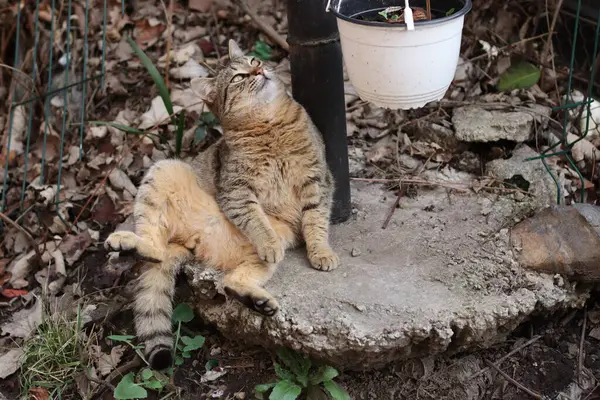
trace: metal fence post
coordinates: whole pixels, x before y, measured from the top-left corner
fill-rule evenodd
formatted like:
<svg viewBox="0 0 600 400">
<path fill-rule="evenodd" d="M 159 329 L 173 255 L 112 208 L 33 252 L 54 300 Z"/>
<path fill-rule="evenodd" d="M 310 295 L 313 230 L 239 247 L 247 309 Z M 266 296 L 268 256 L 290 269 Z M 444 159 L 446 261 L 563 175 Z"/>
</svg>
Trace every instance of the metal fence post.
<svg viewBox="0 0 600 400">
<path fill-rule="evenodd" d="M 289 30 L 288 41 L 290 45 L 290 56 L 293 97 L 304 106 L 315 124 L 322 134 L 325 142 L 327 161 L 336 181 L 336 187 L 331 219 L 333 223 L 345 222 L 349 217 L 351 210 L 345 108 L 342 57 L 335 17 L 325 12 L 326 0 L 289 0 L 287 10 Z"/>
</svg>

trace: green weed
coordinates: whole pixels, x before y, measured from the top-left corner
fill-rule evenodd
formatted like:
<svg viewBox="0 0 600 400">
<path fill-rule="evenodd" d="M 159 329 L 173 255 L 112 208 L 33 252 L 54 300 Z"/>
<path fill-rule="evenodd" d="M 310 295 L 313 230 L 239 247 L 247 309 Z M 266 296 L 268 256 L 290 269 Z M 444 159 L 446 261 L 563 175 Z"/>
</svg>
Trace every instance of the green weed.
<svg viewBox="0 0 600 400">
<path fill-rule="evenodd" d="M 333 400 L 350 400 L 349 395 L 337 384 L 332 380 L 340 374 L 337 370 L 330 366 L 315 366 L 311 360 L 287 349 L 282 349 L 277 352 L 277 358 L 283 365 L 276 362 L 274 365 L 275 371 L 279 379 L 275 382 L 266 384 L 260 384 L 255 387 L 255 395 L 257 399 L 282 400 L 296 400 L 303 392 L 308 398 L 312 398 L 314 393 L 322 392 L 326 393 Z"/>
</svg>

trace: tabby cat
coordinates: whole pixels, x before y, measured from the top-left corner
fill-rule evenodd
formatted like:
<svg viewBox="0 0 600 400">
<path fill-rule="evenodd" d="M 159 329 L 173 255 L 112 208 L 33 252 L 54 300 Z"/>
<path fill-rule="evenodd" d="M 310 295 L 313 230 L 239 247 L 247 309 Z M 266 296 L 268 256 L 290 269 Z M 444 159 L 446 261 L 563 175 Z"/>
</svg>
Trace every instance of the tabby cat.
<svg viewBox="0 0 600 400">
<path fill-rule="evenodd" d="M 221 121 L 224 136 L 189 164 L 173 159 L 160 161 L 151 167 L 142 181 L 134 205 L 135 232 L 118 231 L 111 234 L 104 244 L 111 251 L 127 251 L 150 263 L 140 277 L 134 307 L 136 329 L 139 339 L 145 343 L 145 352 L 152 366 L 159 369 L 171 365 L 173 345 L 171 319 L 175 277 L 179 265 L 192 257 L 211 267 L 224 271 L 223 285 L 226 293 L 257 312 L 271 317 L 279 308 L 277 300 L 263 288 L 284 256 L 284 250 L 305 242 L 309 261 L 315 269 L 328 271 L 338 267 L 339 259 L 330 246 L 328 239 L 329 219 L 334 183 L 326 162 L 322 138 L 303 107 L 292 99 L 274 72 L 266 68 L 260 59 L 244 55 L 236 43 L 229 40 L 229 63 L 213 78 L 197 78 L 191 81 L 192 89 Z"/>
</svg>

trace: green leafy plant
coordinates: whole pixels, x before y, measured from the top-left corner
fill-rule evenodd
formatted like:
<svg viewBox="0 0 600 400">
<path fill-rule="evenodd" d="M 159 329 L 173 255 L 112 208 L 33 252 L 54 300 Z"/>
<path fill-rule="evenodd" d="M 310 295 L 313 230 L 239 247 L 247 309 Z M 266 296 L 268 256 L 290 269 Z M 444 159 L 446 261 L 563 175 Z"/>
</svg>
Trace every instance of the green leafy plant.
<svg viewBox="0 0 600 400">
<path fill-rule="evenodd" d="M 455 8 L 452 8 L 446 12 L 445 15 L 447 17 L 455 13 L 456 9 L 455 11 Z"/>
<path fill-rule="evenodd" d="M 113 397 L 118 400 L 125 399 L 141 399 L 149 397 L 146 388 L 160 392 L 168 385 L 168 377 L 156 371 L 146 368 L 137 373 L 131 372 L 124 376 L 116 387 L 114 391 Z"/>
<path fill-rule="evenodd" d="M 181 152 L 184 129 L 185 116 L 184 109 L 175 114 L 174 107 L 171 99 L 169 90 L 163 78 L 158 70 L 147 55 L 130 36 L 127 36 L 127 40 L 130 45 L 153 80 L 159 92 L 159 94 L 171 119 L 171 123 L 175 128 L 175 154 L 178 158 Z M 97 125 L 103 125 L 110 126 L 130 134 L 143 135 L 151 137 L 159 135 L 130 127 L 125 125 L 112 122 L 98 121 L 90 121 L 90 123 Z"/>
<path fill-rule="evenodd" d="M 511 66 L 506 72 L 501 75 L 498 84 L 498 89 L 501 91 L 510 91 L 516 89 L 526 89 L 531 87 L 537 83 L 541 76 L 541 72 L 539 68 L 527 62 L 521 62 Z"/>
<path fill-rule="evenodd" d="M 377 13 L 385 19 L 386 22 L 392 22 L 396 21 L 400 19 L 400 15 L 396 13 L 400 11 L 404 8 L 400 7 L 389 7 Z"/>
<path fill-rule="evenodd" d="M 192 337 L 181 334 L 182 328 L 182 324 L 192 321 L 194 317 L 193 311 L 189 305 L 185 304 L 179 304 L 173 311 L 172 321 L 176 328 L 175 332 L 174 365 L 167 369 L 164 374 L 147 368 L 143 369 L 137 373 L 132 372 L 124 376 L 115 389 L 114 394 L 115 399 L 140 399 L 147 398 L 148 394 L 147 389 L 155 390 L 161 392 L 168 384 L 170 376 L 173 376 L 175 366 L 182 365 L 187 358 L 191 358 L 193 352 L 202 348 L 206 339 L 200 335 Z M 124 343 L 129 346 L 148 364 L 142 352 L 143 346 L 133 344 L 134 335 L 110 335 L 107 338 L 113 341 Z"/>
<path fill-rule="evenodd" d="M 282 400 L 295 400 L 303 393 L 308 394 L 318 392 L 326 393 L 333 400 L 350 400 L 349 395 L 338 384 L 333 381 L 340 373 L 333 367 L 324 365 L 316 367 L 311 360 L 296 353 L 288 349 L 282 349 L 277 352 L 277 357 L 281 364 L 277 362 L 274 363 L 275 372 L 279 379 L 275 382 L 266 384 L 260 384 L 255 387 L 255 395 L 257 399 Z"/>
<path fill-rule="evenodd" d="M 177 324 L 176 334 L 175 349 L 177 350 L 174 358 L 174 362 L 176 366 L 182 365 L 184 363 L 184 359 L 191 358 L 191 352 L 199 349 L 203 347 L 205 340 L 204 336 L 198 335 L 194 337 L 185 336 L 181 336 L 181 329 L 182 323 L 190 322 L 194 317 L 194 313 L 189 305 L 182 303 L 175 308 L 172 319 L 175 324 Z"/>
<path fill-rule="evenodd" d="M 261 40 L 257 40 L 255 43 L 255 50 L 247 54 L 250 56 L 256 57 L 262 60 L 267 61 L 271 59 L 273 51 L 271 47 L 265 42 Z"/>
<path fill-rule="evenodd" d="M 203 112 L 200 117 L 201 118 L 194 123 L 198 126 L 195 131 L 194 142 L 198 143 L 205 139 L 207 134 L 207 130 L 215 126 L 218 121 L 216 117 L 213 113 L 209 112 Z"/>
</svg>

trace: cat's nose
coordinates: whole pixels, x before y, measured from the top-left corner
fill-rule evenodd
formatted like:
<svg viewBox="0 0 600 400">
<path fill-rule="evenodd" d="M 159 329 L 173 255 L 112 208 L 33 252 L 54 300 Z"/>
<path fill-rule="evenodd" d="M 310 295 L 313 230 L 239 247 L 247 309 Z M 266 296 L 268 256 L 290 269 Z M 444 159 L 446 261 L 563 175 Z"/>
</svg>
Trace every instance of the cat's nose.
<svg viewBox="0 0 600 400">
<path fill-rule="evenodd" d="M 264 75 L 264 71 L 263 68 L 259 68 L 261 67 L 254 69 L 254 74 L 257 75 Z"/>
</svg>

